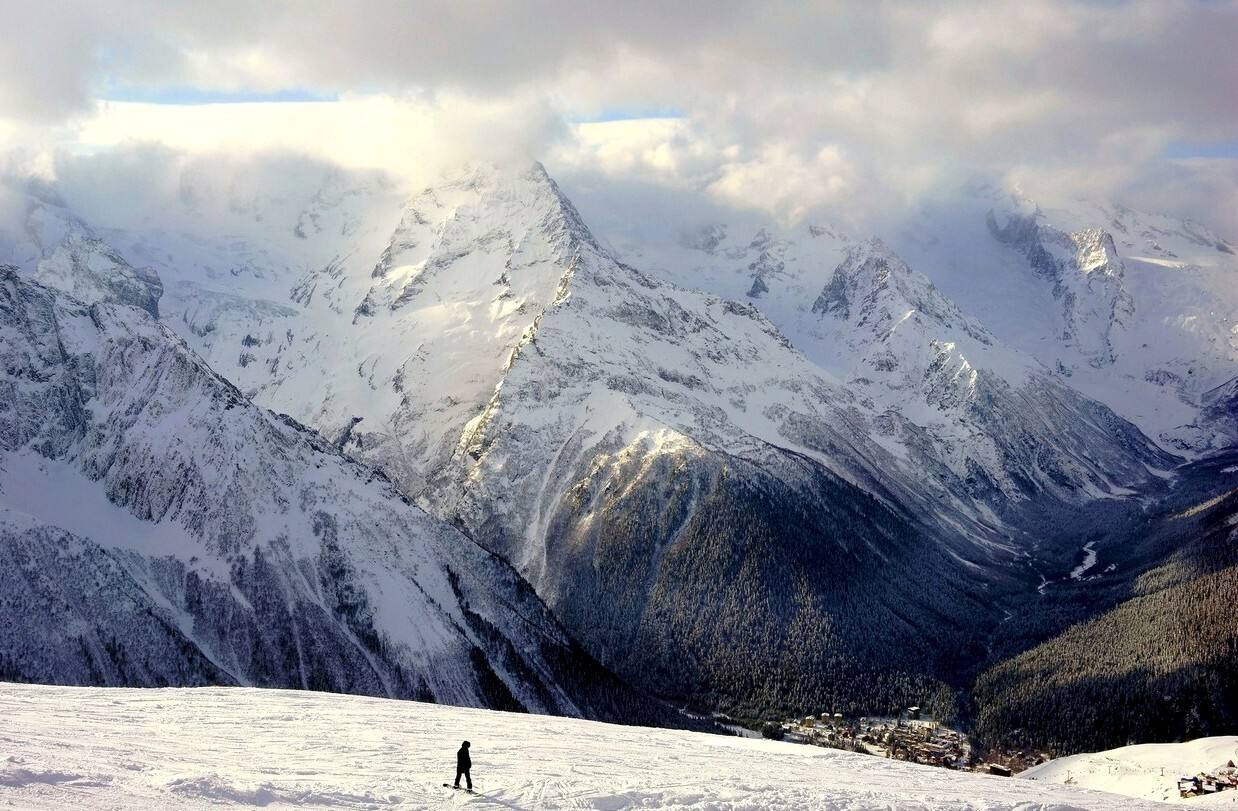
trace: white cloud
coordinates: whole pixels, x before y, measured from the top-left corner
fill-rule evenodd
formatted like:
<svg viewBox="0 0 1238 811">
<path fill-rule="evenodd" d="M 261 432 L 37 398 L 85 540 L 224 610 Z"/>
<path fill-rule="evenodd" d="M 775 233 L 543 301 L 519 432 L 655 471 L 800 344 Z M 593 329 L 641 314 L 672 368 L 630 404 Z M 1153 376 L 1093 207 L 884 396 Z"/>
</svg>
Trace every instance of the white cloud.
<svg viewBox="0 0 1238 811">
<path fill-rule="evenodd" d="M 379 169 L 424 183 L 448 165 L 480 157 L 499 162 L 532 159 L 562 130 L 561 119 L 541 101 L 528 96 L 495 102 L 441 95 L 433 101 L 405 101 L 386 96 L 357 97 L 328 102 L 244 103 L 182 106 L 138 103 L 102 102 L 94 115 L 83 119 L 73 141 L 74 148 L 95 151 L 140 142 L 156 143 L 186 153 L 217 152 L 236 155 L 278 151 L 307 155 L 349 168 Z"/>
<path fill-rule="evenodd" d="M 839 208 L 841 203 L 857 200 L 861 195 L 855 181 L 856 170 L 837 146 L 825 146 L 809 157 L 801 156 L 788 144 L 774 144 L 763 148 L 758 155 L 749 160 L 723 164 L 719 178 L 706 187 L 709 194 L 736 207 L 753 207 L 769 211 L 785 223 L 794 223 L 816 208 Z"/>
<path fill-rule="evenodd" d="M 1155 197 L 1156 179 L 1175 178 L 1161 207 L 1238 231 L 1238 214 L 1214 208 L 1233 199 L 1238 180 L 1234 162 L 1178 164 L 1164 157 L 1169 143 L 1238 141 L 1237 0 L 1206 2 L 1031 0 L 1014 4 L 966 0 L 905 4 L 832 2 L 594 3 L 565 0 L 404 3 L 396 0 L 170 3 L 153 0 L 0 0 L 7 35 L 0 40 L 0 137 L 47 148 L 79 148 L 74 131 L 93 149 L 141 138 L 192 150 L 292 150 L 356 166 L 376 165 L 412 175 L 451 155 L 535 154 L 581 178 L 590 172 L 613 183 L 634 178 L 669 189 L 695 189 L 719 200 L 790 218 L 818 209 L 834 214 L 877 208 L 974 175 L 1054 181 L 1054 192 Z M 119 88 L 186 88 L 257 93 L 293 88 L 343 97 L 336 105 L 159 110 L 114 106 L 99 114 L 96 101 Z M 681 110 L 682 120 L 568 128 L 563 122 L 612 112 Z"/>
</svg>

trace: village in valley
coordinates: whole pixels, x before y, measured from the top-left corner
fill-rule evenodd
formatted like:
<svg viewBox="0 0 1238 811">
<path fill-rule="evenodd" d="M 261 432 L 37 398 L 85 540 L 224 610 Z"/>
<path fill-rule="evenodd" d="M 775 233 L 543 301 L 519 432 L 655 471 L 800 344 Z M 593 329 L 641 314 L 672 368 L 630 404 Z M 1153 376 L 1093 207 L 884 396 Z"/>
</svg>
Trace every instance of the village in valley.
<svg viewBox="0 0 1238 811">
<path fill-rule="evenodd" d="M 787 741 L 857 752 L 931 766 L 1009 776 L 1051 759 L 1049 753 L 1007 752 L 991 752 L 983 759 L 966 734 L 928 717 L 919 706 L 911 706 L 896 717 L 867 717 L 847 718 L 841 713 L 824 713 L 790 719 L 777 724 L 769 724 L 762 731 L 762 735 Z"/>
</svg>

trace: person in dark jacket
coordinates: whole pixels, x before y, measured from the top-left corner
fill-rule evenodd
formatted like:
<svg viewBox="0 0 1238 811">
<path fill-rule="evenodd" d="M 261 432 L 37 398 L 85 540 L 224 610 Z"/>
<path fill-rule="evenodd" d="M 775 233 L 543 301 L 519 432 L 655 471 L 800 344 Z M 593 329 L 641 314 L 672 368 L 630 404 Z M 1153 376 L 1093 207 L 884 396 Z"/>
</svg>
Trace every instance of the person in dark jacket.
<svg viewBox="0 0 1238 811">
<path fill-rule="evenodd" d="M 460 788 L 460 778 L 462 774 L 466 779 L 467 789 L 472 790 L 473 786 L 470 772 L 471 768 L 470 747 L 470 742 L 465 740 L 457 753 L 457 769 L 454 784 L 454 788 Z"/>
</svg>

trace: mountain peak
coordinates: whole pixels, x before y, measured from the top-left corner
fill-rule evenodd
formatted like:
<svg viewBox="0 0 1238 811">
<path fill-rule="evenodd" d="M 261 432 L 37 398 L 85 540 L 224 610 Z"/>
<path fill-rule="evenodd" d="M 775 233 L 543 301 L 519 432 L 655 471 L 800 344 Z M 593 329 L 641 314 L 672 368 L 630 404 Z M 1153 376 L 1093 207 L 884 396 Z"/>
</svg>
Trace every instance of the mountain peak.
<svg viewBox="0 0 1238 811">
<path fill-rule="evenodd" d="M 990 344 L 993 338 L 982 325 L 963 314 L 955 304 L 940 293 L 927 277 L 913 270 L 879 238 L 874 238 L 850 245 L 833 275 L 812 306 L 812 312 L 855 321 L 856 326 L 865 326 L 875 319 L 875 324 L 881 325 L 918 313 L 948 328 L 958 328 L 982 344 Z"/>
<path fill-rule="evenodd" d="M 1000 223 L 996 212 L 990 208 L 986 219 L 989 230 L 998 241 L 1023 254 L 1034 273 L 1052 283 L 1054 298 L 1061 304 L 1058 319 L 1061 340 L 1079 351 L 1090 366 L 1097 367 L 1111 365 L 1117 359 L 1116 332 L 1129 326 L 1134 316 L 1134 301 L 1124 284 L 1125 269 L 1111 234 L 1104 229 L 1092 227 L 1068 232 L 1039 221 L 1041 213 L 1029 214 L 1008 211 L 1004 225 Z"/>
<path fill-rule="evenodd" d="M 163 284 L 157 272 L 150 268 L 133 267 L 111 246 L 97 238 L 75 234 L 69 236 L 36 266 L 35 278 L 42 283 L 64 291 L 87 304 L 103 301 L 112 301 L 138 307 L 159 318 L 158 303 L 163 293 Z"/>
</svg>

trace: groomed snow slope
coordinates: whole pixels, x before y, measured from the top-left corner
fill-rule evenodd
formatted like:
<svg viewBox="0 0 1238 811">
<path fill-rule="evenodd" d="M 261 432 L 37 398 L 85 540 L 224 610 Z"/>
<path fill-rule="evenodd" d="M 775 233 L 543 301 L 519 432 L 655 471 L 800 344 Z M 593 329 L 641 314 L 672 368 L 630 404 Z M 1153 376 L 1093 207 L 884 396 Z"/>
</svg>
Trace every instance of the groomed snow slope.
<svg viewBox="0 0 1238 811">
<path fill-rule="evenodd" d="M 1127 811 L 1161 806 L 1071 787 L 959 773 L 801 745 L 331 694 L 239 688 L 143 689 L 73 688 L 0 683 L 0 807 L 40 809 L 202 808 L 224 806 L 339 808 L 424 808 L 615 809 L 638 808 L 734 809 L 1119 809 Z M 471 740 L 477 796 L 441 787 L 454 776 L 454 752 L 463 737 Z"/>
<path fill-rule="evenodd" d="M 1137 798 L 1181 802 L 1189 806 L 1238 808 L 1238 791 L 1222 792 L 1212 796 L 1180 800 L 1176 782 L 1179 775 L 1193 775 L 1203 772 L 1211 773 L 1231 760 L 1238 762 L 1238 736 L 1216 736 L 1180 743 L 1140 744 L 1092 753 L 1084 753 L 1057 759 L 1023 772 L 1019 777 L 1043 782 L 1064 784 L 1069 780 L 1072 785 L 1124 794 Z"/>
</svg>

